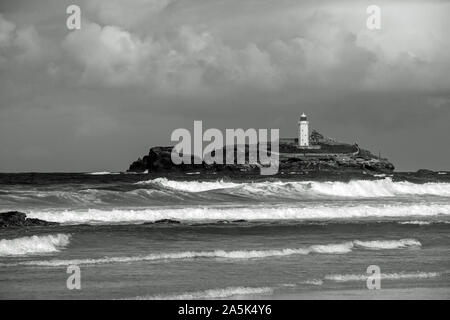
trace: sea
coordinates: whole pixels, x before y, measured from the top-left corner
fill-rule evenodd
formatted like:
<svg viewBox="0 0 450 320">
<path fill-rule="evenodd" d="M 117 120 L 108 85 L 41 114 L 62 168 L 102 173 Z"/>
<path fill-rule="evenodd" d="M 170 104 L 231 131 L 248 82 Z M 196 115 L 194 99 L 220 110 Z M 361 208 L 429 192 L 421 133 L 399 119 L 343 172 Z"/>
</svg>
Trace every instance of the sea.
<svg viewBox="0 0 450 320">
<path fill-rule="evenodd" d="M 0 228 L 0 299 L 324 299 L 450 299 L 450 172 L 440 172 L 422 178 L 411 173 L 346 175 L 316 174 L 288 172 L 273 177 L 205 174 L 194 172 L 161 175 L 103 172 L 86 173 L 0 173 L 0 212 L 13 210 L 26 213 L 27 217 L 57 222 L 59 226 Z"/>
</svg>

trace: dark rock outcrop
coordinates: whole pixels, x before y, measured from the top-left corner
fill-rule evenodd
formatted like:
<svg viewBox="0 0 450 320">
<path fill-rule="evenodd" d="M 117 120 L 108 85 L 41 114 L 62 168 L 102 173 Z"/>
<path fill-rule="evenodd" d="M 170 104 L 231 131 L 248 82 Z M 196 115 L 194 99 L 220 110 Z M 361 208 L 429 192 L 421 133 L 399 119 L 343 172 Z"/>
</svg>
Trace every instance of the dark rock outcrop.
<svg viewBox="0 0 450 320">
<path fill-rule="evenodd" d="M 171 219 L 160 219 L 162 220 L 157 220 L 153 222 L 147 222 L 143 223 L 143 225 L 147 225 L 160 224 L 181 224 L 181 222 L 177 220 Z"/>
<path fill-rule="evenodd" d="M 415 172 L 419 175 L 434 175 L 435 173 L 434 171 L 427 169 L 420 169 Z"/>
<path fill-rule="evenodd" d="M 247 223 L 248 221 L 243 219 L 239 219 L 237 220 L 220 220 L 204 223 L 195 223 L 191 225 L 194 226 L 212 226 L 225 225 L 229 225 L 227 224 L 233 225 L 243 223 Z"/>
<path fill-rule="evenodd" d="M 162 220 L 158 220 L 153 223 L 157 224 L 180 224 L 181 222 L 177 220 L 171 219 L 160 219 Z"/>
<path fill-rule="evenodd" d="M 59 225 L 55 222 L 50 222 L 38 219 L 32 218 L 26 218 L 26 214 L 21 212 L 15 211 L 10 211 L 8 212 L 4 212 L 0 213 L 0 227 L 17 227 L 40 226 L 48 226 Z"/>
</svg>

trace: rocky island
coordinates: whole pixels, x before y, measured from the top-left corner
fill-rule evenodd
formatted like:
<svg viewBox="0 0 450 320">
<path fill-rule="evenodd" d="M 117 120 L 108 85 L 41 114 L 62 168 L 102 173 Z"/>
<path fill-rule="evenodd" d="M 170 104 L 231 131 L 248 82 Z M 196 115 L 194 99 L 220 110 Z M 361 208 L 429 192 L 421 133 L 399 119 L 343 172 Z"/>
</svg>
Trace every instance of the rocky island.
<svg viewBox="0 0 450 320">
<path fill-rule="evenodd" d="M 308 144 L 300 147 L 302 136 L 301 128 L 299 138 L 285 138 L 279 139 L 279 173 L 326 172 L 358 172 L 389 173 L 393 171 L 395 167 L 388 159 L 375 155 L 368 150 L 362 149 L 356 144 L 343 143 L 327 137 L 315 130 L 306 137 Z M 233 164 L 208 164 L 203 161 L 199 164 L 193 164 L 194 160 L 189 164 L 182 163 L 177 165 L 172 162 L 171 157 L 173 146 L 159 146 L 150 148 L 149 153 L 133 162 L 129 167 L 128 172 L 146 172 L 153 173 L 176 172 L 190 172 L 222 174 L 232 173 L 249 174 L 259 174 L 259 165 L 248 163 L 248 156 L 249 144 L 235 146 L 234 156 L 239 151 L 246 152 L 246 164 L 237 164 L 235 160 Z M 225 150 L 221 149 L 212 152 L 223 152 L 224 160 L 226 155 Z"/>
</svg>

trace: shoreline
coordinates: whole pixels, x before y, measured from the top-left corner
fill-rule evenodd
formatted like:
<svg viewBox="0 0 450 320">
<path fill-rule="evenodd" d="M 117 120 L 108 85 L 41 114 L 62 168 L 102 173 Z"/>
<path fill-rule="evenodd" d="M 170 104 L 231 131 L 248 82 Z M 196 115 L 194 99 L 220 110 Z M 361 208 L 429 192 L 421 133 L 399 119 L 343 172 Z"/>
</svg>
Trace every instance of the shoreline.
<svg viewBox="0 0 450 320">
<path fill-rule="evenodd" d="M 450 287 L 428 288 L 391 288 L 375 290 L 362 289 L 358 290 L 353 289 L 343 290 L 324 290 L 326 291 L 312 290 L 307 292 L 297 293 L 285 293 L 275 294 L 266 298 L 276 300 L 428 300 L 446 300 L 450 299 Z"/>
</svg>

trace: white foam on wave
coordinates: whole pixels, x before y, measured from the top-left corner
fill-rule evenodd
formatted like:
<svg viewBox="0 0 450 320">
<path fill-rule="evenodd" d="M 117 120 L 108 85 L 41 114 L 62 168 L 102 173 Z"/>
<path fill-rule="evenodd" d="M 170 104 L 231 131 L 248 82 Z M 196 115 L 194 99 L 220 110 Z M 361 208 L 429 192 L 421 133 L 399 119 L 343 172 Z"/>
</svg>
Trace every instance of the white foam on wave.
<svg viewBox="0 0 450 320">
<path fill-rule="evenodd" d="M 450 204 L 394 204 L 390 205 L 384 204 L 373 204 L 369 205 L 357 204 L 345 206 L 306 204 L 302 207 L 286 205 L 233 207 L 207 207 L 161 208 L 157 207 L 137 210 L 127 209 L 115 209 L 105 210 L 95 209 L 83 210 L 43 211 L 31 211 L 26 215 L 31 218 L 36 218 L 48 221 L 71 224 L 88 223 L 94 224 L 103 223 L 134 223 L 154 221 L 164 219 L 174 219 L 182 221 L 229 220 L 245 219 L 250 220 L 297 220 L 336 219 L 387 217 L 404 217 L 450 215 Z"/>
<path fill-rule="evenodd" d="M 222 181 L 224 180 L 212 181 L 182 181 L 170 180 L 166 178 L 158 178 L 149 180 L 137 182 L 136 184 L 144 184 L 142 185 L 151 184 L 156 184 L 165 187 L 182 191 L 189 192 L 200 192 L 212 190 L 216 189 L 220 189 L 236 187 L 240 185 L 239 183 L 227 182 Z"/>
<path fill-rule="evenodd" d="M 405 195 L 425 195 L 450 196 L 450 183 L 432 183 L 416 184 L 405 181 L 394 182 L 391 178 L 386 178 L 381 180 L 355 180 L 348 182 L 313 182 L 312 189 L 320 193 L 334 196 L 357 197 L 391 197 Z"/>
<path fill-rule="evenodd" d="M 341 254 L 351 252 L 353 247 L 354 247 L 353 242 L 347 242 L 339 244 L 318 245 L 314 245 L 309 248 L 310 252 L 328 254 Z"/>
<path fill-rule="evenodd" d="M 406 225 L 429 225 L 433 222 L 429 221 L 413 220 L 411 221 L 402 221 L 398 222 L 399 224 Z"/>
<path fill-rule="evenodd" d="M 19 262 L 12 264 L 2 264 L 5 266 L 30 265 L 55 267 L 71 265 L 89 265 L 96 264 L 119 263 L 125 263 L 147 261 L 178 260 L 200 258 L 214 258 L 237 259 L 250 259 L 282 256 L 297 255 L 306 255 L 313 251 L 306 249 L 294 249 L 286 248 L 288 249 L 274 250 L 244 250 L 226 251 L 222 250 L 206 251 L 192 251 L 154 254 L 139 256 L 107 257 L 95 259 L 80 259 L 60 260 L 56 259 L 52 260 L 30 261 Z"/>
<path fill-rule="evenodd" d="M 416 272 L 414 273 L 396 273 L 380 274 L 380 279 L 389 280 L 414 279 L 419 279 L 432 278 L 440 276 L 440 273 L 436 272 Z M 334 274 L 332 275 L 326 275 L 323 279 L 338 282 L 343 282 L 364 281 L 368 279 L 368 275 L 360 274 Z"/>
<path fill-rule="evenodd" d="M 207 299 L 228 298 L 232 297 L 253 296 L 267 295 L 273 293 L 273 288 L 267 287 L 228 287 L 224 288 L 212 289 L 201 291 L 179 293 L 163 295 L 158 295 L 140 296 L 128 299 L 135 300 L 182 300 L 203 299 Z"/>
<path fill-rule="evenodd" d="M 335 244 L 312 245 L 304 248 L 291 248 L 263 250 L 239 250 L 227 251 L 223 250 L 205 251 L 190 251 L 166 253 L 159 253 L 137 256 L 108 257 L 93 259 L 78 259 L 62 260 L 56 259 L 52 260 L 30 261 L 26 261 L 9 264 L 0 264 L 4 266 L 9 266 L 26 265 L 55 267 L 71 265 L 88 265 L 114 263 L 125 263 L 149 261 L 178 260 L 200 258 L 248 259 L 258 259 L 272 257 L 280 257 L 296 255 L 321 254 L 343 254 L 351 252 L 355 245 L 362 248 L 374 248 L 376 243 L 377 248 L 382 249 L 392 249 L 405 248 L 409 246 L 420 246 L 420 242 L 413 239 L 402 239 L 396 241 L 392 240 L 384 241 L 358 241 L 358 240 Z M 398 245 L 392 245 L 395 241 Z M 360 245 L 365 243 L 366 246 Z"/>
<path fill-rule="evenodd" d="M 119 172 L 114 172 L 103 171 L 99 172 L 93 172 L 85 173 L 88 175 L 117 175 L 121 173 Z"/>
<path fill-rule="evenodd" d="M 308 280 L 301 282 L 301 284 L 305 284 L 310 285 L 319 286 L 323 285 L 323 280 L 317 279 L 310 279 L 312 280 Z"/>
<path fill-rule="evenodd" d="M 327 182 L 309 181 L 271 181 L 242 183 L 226 182 L 222 180 L 214 181 L 180 181 L 170 180 L 166 178 L 160 178 L 139 182 L 136 184 L 157 184 L 161 186 L 186 192 L 200 192 L 218 189 L 223 189 L 236 188 L 251 193 L 260 192 L 269 193 L 272 191 L 277 194 L 284 191 L 291 193 L 295 192 L 299 194 L 313 194 L 340 197 L 392 197 L 402 195 L 433 195 L 446 197 L 450 196 L 450 183 L 432 183 L 416 184 L 405 181 L 394 182 L 389 176 L 384 179 L 374 180 L 354 180 L 347 182 L 343 182 L 331 181 Z"/>
<path fill-rule="evenodd" d="M 285 283 L 281 284 L 281 287 L 294 287 L 298 286 L 294 283 Z"/>
<path fill-rule="evenodd" d="M 54 235 L 36 236 L 16 238 L 14 239 L 4 239 L 0 240 L 0 256 L 7 256 L 30 255 L 59 252 L 58 251 L 68 245 L 70 241 L 70 234 L 56 234 Z"/>
<path fill-rule="evenodd" d="M 421 243 L 417 240 L 413 239 L 402 239 L 398 240 L 386 240 L 364 241 L 360 241 L 356 240 L 353 242 L 355 246 L 360 247 L 367 249 L 373 249 L 377 250 L 386 249 L 396 249 L 410 247 L 420 247 Z"/>
</svg>

